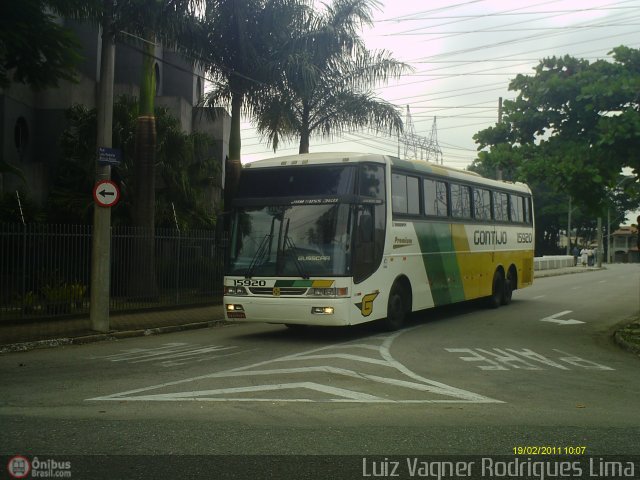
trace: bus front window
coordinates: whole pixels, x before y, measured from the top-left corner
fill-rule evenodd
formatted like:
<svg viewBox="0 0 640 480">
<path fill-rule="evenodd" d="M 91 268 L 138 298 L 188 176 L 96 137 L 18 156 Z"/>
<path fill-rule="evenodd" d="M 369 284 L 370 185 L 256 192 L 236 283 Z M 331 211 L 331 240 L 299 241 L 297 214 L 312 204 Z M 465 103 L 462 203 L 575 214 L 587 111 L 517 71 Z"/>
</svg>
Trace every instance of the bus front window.
<svg viewBox="0 0 640 480">
<path fill-rule="evenodd" d="M 228 275 L 263 276 L 291 276 L 296 277 L 319 276 L 339 276 L 350 275 L 350 247 L 349 204 L 333 204 L 245 207 L 238 210 L 235 216 Z"/>
</svg>

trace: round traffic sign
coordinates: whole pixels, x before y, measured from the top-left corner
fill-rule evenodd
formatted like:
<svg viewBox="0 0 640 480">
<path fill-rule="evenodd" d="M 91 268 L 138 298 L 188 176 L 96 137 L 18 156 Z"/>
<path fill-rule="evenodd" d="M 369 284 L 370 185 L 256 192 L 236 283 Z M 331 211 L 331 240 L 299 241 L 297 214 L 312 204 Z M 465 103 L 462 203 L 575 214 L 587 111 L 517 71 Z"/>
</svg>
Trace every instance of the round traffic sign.
<svg viewBox="0 0 640 480">
<path fill-rule="evenodd" d="M 120 196 L 120 192 L 116 184 L 110 180 L 103 180 L 96 183 L 93 190 L 93 196 L 97 205 L 104 207 L 110 207 L 115 205 L 118 201 Z"/>
</svg>

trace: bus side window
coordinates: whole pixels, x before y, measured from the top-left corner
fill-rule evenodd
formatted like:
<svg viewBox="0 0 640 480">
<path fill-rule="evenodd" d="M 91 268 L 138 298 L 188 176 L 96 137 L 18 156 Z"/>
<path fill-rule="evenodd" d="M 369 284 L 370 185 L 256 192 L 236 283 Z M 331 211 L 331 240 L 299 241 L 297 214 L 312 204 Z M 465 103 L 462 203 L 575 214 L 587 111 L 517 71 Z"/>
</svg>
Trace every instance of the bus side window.
<svg viewBox="0 0 640 480">
<path fill-rule="evenodd" d="M 506 193 L 498 192 L 493 192 L 494 198 L 493 206 L 494 210 L 494 219 L 497 221 L 508 221 L 509 217 L 508 202 L 508 196 Z"/>
<path fill-rule="evenodd" d="M 516 195 L 510 195 L 510 218 L 512 222 L 519 223 L 525 222 L 524 207 L 524 203 L 525 199 L 523 197 Z"/>
<path fill-rule="evenodd" d="M 523 221 L 530 224 L 533 223 L 531 204 L 531 198 L 529 197 L 525 197 L 524 200 L 524 210 Z"/>
<path fill-rule="evenodd" d="M 486 189 L 478 188 L 474 188 L 473 191 L 474 218 L 481 220 L 491 220 L 491 194 L 490 190 Z"/>
<path fill-rule="evenodd" d="M 377 267 L 375 242 L 374 229 L 374 221 L 373 216 L 369 210 L 365 207 L 364 209 L 358 209 L 353 250 L 353 272 L 355 284 L 361 282 L 373 273 Z"/>
<path fill-rule="evenodd" d="M 451 197 L 451 213 L 453 217 L 462 218 L 471 218 L 470 189 L 468 186 L 451 183 L 450 185 Z"/>
<path fill-rule="evenodd" d="M 392 176 L 392 185 L 391 189 L 392 193 L 392 209 L 393 213 L 406 214 L 408 210 L 407 195 L 407 179 L 406 175 L 394 174 Z"/>
</svg>

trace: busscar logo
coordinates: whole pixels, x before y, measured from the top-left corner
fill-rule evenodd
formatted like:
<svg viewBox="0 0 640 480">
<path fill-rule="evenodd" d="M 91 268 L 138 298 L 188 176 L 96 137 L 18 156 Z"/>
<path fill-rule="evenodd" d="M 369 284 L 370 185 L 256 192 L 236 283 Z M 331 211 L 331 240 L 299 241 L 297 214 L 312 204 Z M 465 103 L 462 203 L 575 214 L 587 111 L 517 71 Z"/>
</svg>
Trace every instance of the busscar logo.
<svg viewBox="0 0 640 480">
<path fill-rule="evenodd" d="M 12 478 L 22 479 L 27 477 L 31 470 L 31 466 L 29 461 L 26 457 L 20 456 L 13 456 L 9 461 L 7 467 L 8 472 Z"/>
<path fill-rule="evenodd" d="M 372 313 L 373 309 L 373 303 L 376 298 L 379 294 L 377 290 L 376 292 L 371 293 L 364 296 L 361 302 L 355 304 L 358 309 L 360 309 L 362 316 L 367 317 Z"/>
</svg>

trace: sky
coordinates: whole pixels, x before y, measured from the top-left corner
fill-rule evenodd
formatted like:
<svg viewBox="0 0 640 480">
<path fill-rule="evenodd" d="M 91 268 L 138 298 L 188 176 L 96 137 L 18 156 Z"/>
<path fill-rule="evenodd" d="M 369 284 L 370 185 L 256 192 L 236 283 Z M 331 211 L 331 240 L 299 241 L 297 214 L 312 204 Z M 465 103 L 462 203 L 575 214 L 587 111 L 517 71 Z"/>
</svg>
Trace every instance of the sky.
<svg viewBox="0 0 640 480">
<path fill-rule="evenodd" d="M 443 165 L 465 169 L 476 158 L 477 146 L 473 140 L 473 134 L 497 123 L 499 98 L 514 99 L 517 93 L 508 89 L 509 82 L 518 74 L 533 74 L 533 70 L 542 58 L 568 55 L 593 61 L 605 58 L 614 47 L 622 45 L 640 49 L 640 0 L 381 0 L 374 14 L 374 25 L 361 31 L 368 49 L 374 50 L 387 49 L 396 58 L 412 66 L 414 71 L 375 89 L 378 97 L 396 105 L 404 120 L 409 106 L 414 133 L 426 137 L 431 137 L 435 117 L 437 142 L 443 153 Z M 329 138 L 311 137 L 310 152 L 375 152 L 397 156 L 399 147 L 397 138 L 363 130 Z M 277 156 L 289 155 L 298 153 L 298 143 L 281 145 L 275 154 L 247 120 L 242 125 L 242 163 Z M 400 146 L 400 155 L 404 156 L 404 147 Z"/>
</svg>

